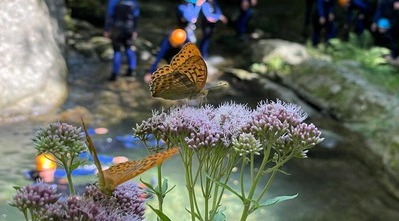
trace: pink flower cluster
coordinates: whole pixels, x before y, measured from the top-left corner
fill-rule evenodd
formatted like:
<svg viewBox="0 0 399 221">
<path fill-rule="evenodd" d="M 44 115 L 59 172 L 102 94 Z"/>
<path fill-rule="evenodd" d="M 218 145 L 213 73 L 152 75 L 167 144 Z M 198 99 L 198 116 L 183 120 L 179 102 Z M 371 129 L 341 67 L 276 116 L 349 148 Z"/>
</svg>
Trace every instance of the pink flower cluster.
<svg viewBox="0 0 399 221">
<path fill-rule="evenodd" d="M 140 195 L 142 194 L 141 190 L 133 182 L 127 182 L 118 186 L 111 196 L 107 196 L 101 193 L 99 189 L 92 185 L 87 187 L 83 196 L 73 195 L 65 199 L 61 197 L 61 194 L 56 193 L 56 188 L 51 185 L 44 183 L 36 183 L 19 189 L 13 199 L 11 205 L 21 210 L 24 214 L 30 211 L 37 220 L 64 220 L 68 221 L 77 220 L 83 220 L 92 221 L 96 220 L 111 221 L 122 221 L 126 220 L 139 221 L 143 220 L 145 211 L 144 200 Z"/>
<path fill-rule="evenodd" d="M 151 134 L 175 145 L 185 145 L 191 148 L 195 148 L 213 147 L 219 145 L 231 147 L 233 139 L 235 147 L 244 146 L 248 147 L 248 139 L 238 139 L 240 134 L 247 133 L 251 133 L 258 141 L 254 140 L 250 142 L 256 144 L 255 150 L 259 150 L 258 140 L 262 144 L 273 142 L 277 142 L 275 148 L 279 149 L 283 143 L 289 146 L 284 146 L 285 150 L 292 149 L 300 150 L 296 156 L 301 157 L 306 153 L 306 148 L 310 148 L 323 140 L 320 136 L 321 132 L 312 124 L 309 125 L 303 122 L 307 117 L 300 107 L 296 105 L 277 100 L 276 102 L 260 102 L 256 109 L 251 110 L 247 106 L 233 103 L 227 103 L 223 104 L 218 107 L 206 106 L 198 108 L 187 106 L 176 107 L 167 112 L 163 111 L 159 112 L 154 112 L 152 117 L 138 125 L 135 130 L 135 135 L 139 137 L 143 138 Z M 239 145 L 239 140 L 246 141 L 245 145 Z M 248 152 L 244 149 L 242 153 Z"/>
</svg>

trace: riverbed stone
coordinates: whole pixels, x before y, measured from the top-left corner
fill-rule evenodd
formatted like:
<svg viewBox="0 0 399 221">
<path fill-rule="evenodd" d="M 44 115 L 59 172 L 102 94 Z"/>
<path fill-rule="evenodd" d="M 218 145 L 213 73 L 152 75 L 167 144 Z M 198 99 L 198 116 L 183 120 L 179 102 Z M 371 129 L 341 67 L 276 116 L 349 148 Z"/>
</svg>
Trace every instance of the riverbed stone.
<svg viewBox="0 0 399 221">
<path fill-rule="evenodd" d="M 287 41 L 279 39 L 262 39 L 251 45 L 252 52 L 251 55 L 253 61 L 258 62 L 268 63 L 272 59 L 276 57 L 280 58 L 288 64 L 292 65 L 296 65 L 306 60 L 310 57 L 305 47 L 301 44 Z"/>
<path fill-rule="evenodd" d="M 0 48 L 0 53 L 2 56 L 0 60 L 0 122 L 6 121 L 10 121 L 27 118 L 31 116 L 43 114 L 53 110 L 63 103 L 67 95 L 66 79 L 67 73 L 66 63 L 63 56 L 64 40 L 64 27 L 60 19 L 65 12 L 64 1 L 59 0 L 51 1 L 21 0 L 13 1 L 0 1 L 0 7 L 3 13 L 0 13 L 0 39 L 1 43 Z"/>
<path fill-rule="evenodd" d="M 388 187 L 394 183 L 399 183 L 399 153 L 395 139 L 399 130 L 399 101 L 396 96 L 383 88 L 368 81 L 365 77 L 365 70 L 357 61 L 342 61 L 334 62 L 330 60 L 311 58 L 307 58 L 298 63 L 291 63 L 290 67 L 290 71 L 283 74 L 278 74 L 277 81 L 296 93 L 300 98 L 313 107 L 317 107 L 320 112 L 332 117 L 342 123 L 349 129 L 363 136 L 365 142 L 364 151 L 374 154 L 380 159 L 379 162 L 373 161 L 368 163 L 375 166 L 380 164 L 385 166 L 385 172 L 381 172 L 381 181 Z M 266 46 L 261 50 L 253 48 L 254 55 L 256 54 L 254 63 L 264 63 L 266 58 L 270 57 L 273 53 L 273 50 L 265 50 Z M 270 93 L 270 87 L 257 87 L 265 93 Z M 398 191 L 391 187 L 391 193 L 399 197 Z M 260 73 L 264 78 L 269 77 L 268 74 Z M 274 40 L 270 42 L 261 44 L 266 45 L 273 44 Z M 365 155 L 358 153 L 359 158 Z M 286 97 L 280 94 L 279 97 Z M 265 55 L 261 56 L 262 51 Z M 284 59 L 285 62 L 290 59 Z"/>
</svg>

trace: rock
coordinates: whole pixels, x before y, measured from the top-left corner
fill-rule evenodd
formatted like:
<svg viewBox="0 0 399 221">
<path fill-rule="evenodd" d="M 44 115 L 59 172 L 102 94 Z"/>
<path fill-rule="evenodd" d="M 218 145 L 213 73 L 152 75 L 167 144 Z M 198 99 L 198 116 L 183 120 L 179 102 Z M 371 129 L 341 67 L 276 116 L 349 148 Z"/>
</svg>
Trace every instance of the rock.
<svg viewBox="0 0 399 221">
<path fill-rule="evenodd" d="M 88 57 L 96 57 L 97 54 L 95 50 L 94 45 L 89 42 L 81 41 L 80 41 L 75 44 L 74 45 L 74 49 L 76 49 L 80 53 L 85 56 Z"/>
<path fill-rule="evenodd" d="M 369 120 L 378 118 L 382 115 L 390 113 L 394 108 L 397 102 L 394 96 L 391 96 L 363 78 L 364 74 L 362 70 L 357 63 L 349 62 L 341 62 L 337 64 L 318 60 L 310 60 L 295 67 L 292 73 L 283 78 L 283 82 L 291 87 L 297 92 L 316 105 L 326 111 L 331 115 L 340 120 L 347 123 L 354 122 L 369 122 Z"/>
<path fill-rule="evenodd" d="M 342 123 L 349 129 L 360 134 L 363 138 L 365 142 L 365 148 L 380 158 L 381 162 L 368 162 L 371 164 L 383 164 L 390 175 L 386 174 L 384 179 L 393 179 L 390 181 L 383 181 L 387 183 L 399 182 L 399 163 L 399 154 L 397 154 L 398 145 L 393 138 L 397 137 L 397 131 L 399 131 L 399 125 L 397 121 L 399 118 L 399 101 L 394 95 L 366 80 L 364 71 L 358 63 L 353 61 L 343 61 L 336 63 L 312 59 L 304 62 L 294 67 L 291 74 L 285 76 L 282 81 L 309 103 L 319 108 L 321 112 L 331 116 Z"/>
<path fill-rule="evenodd" d="M 99 36 L 93 36 L 89 41 L 92 45 L 92 47 L 101 60 L 107 61 L 112 60 L 113 56 L 113 50 L 111 44 L 111 40 L 108 38 L 103 37 Z"/>
<path fill-rule="evenodd" d="M 228 74 L 230 74 L 242 80 L 246 80 L 250 81 L 252 80 L 259 79 L 260 76 L 258 74 L 249 72 L 243 69 L 233 68 L 226 68 L 225 71 Z"/>
<path fill-rule="evenodd" d="M 259 100 L 266 99 L 281 99 L 281 100 L 299 105 L 309 116 L 318 115 L 317 111 L 306 103 L 299 97 L 289 88 L 265 78 L 258 74 L 249 72 L 243 69 L 230 68 L 225 70 L 225 75 L 231 75 L 238 79 L 238 81 L 231 81 L 233 85 L 241 91 L 246 90 L 246 93 L 254 95 L 254 94 L 258 93 L 263 95 L 263 97 L 259 97 Z"/>
<path fill-rule="evenodd" d="M 282 59 L 286 63 L 292 65 L 296 65 L 310 58 L 305 47 L 300 44 L 278 39 L 265 39 L 257 42 L 251 46 L 252 50 L 252 59 L 255 63 L 260 62 L 267 63 L 273 58 L 278 57 Z"/>
<path fill-rule="evenodd" d="M 62 21 L 50 16 L 50 14 L 57 14 L 58 18 L 62 18 L 65 13 L 64 1 L 59 0 L 53 1 L 48 1 L 48 7 L 43 1 L 29 0 L 17 0 L 15 1 L 1 1 L 0 6 L 4 12 L 0 14 L 0 24 L 7 26 L 1 27 L 0 37 L 1 41 L 0 50 L 1 57 L 0 62 L 1 73 L 0 78 L 0 122 L 24 119 L 29 117 L 46 113 L 55 109 L 65 100 L 67 94 L 66 79 L 67 70 L 62 50 L 59 48 L 64 46 L 63 37 L 63 28 Z"/>
<path fill-rule="evenodd" d="M 57 117 L 59 122 L 65 122 L 73 124 L 80 125 L 81 123 L 81 119 L 83 119 L 86 124 L 91 124 L 89 123 L 93 122 L 93 117 L 91 113 L 87 108 L 81 106 L 77 106 L 70 109 L 68 109 L 60 113 Z"/>
<path fill-rule="evenodd" d="M 373 168 L 384 168 L 384 172 L 380 171 L 382 183 L 389 189 L 392 194 L 399 198 L 398 192 L 389 186 L 399 184 L 399 161 L 397 131 L 399 131 L 399 125 L 397 121 L 399 117 L 399 100 L 394 95 L 366 79 L 367 74 L 365 69 L 356 61 L 333 61 L 324 57 L 309 57 L 304 47 L 297 44 L 279 40 L 262 40 L 251 46 L 253 52 L 251 69 L 259 74 L 259 78 L 249 78 L 250 73 L 245 73 L 245 70 L 235 71 L 229 71 L 241 80 L 239 83 L 242 91 L 244 80 L 247 88 L 256 88 L 256 90 L 252 89 L 252 93 L 264 94 L 297 104 L 304 108 L 311 115 L 319 112 L 323 113 L 326 117 L 330 116 L 342 123 L 348 130 L 361 136 L 365 143 L 360 147 L 356 146 L 350 147 L 343 151 L 349 154 L 353 154 L 364 161 Z M 276 57 L 289 64 L 289 68 L 283 73 L 277 73 L 280 69 L 273 70 L 268 62 L 272 62 Z M 339 135 L 344 139 L 352 139 L 344 134 Z"/>
</svg>

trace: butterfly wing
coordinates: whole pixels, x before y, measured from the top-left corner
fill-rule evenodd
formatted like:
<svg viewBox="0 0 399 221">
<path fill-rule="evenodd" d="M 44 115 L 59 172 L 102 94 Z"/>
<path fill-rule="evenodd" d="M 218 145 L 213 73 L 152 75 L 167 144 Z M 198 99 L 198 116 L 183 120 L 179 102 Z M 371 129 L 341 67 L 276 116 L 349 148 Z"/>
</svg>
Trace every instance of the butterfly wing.
<svg viewBox="0 0 399 221">
<path fill-rule="evenodd" d="M 195 85 L 195 92 L 197 93 L 203 89 L 206 83 L 207 77 L 207 68 L 206 64 L 204 60 L 201 56 L 196 55 L 191 57 L 186 60 L 183 64 L 176 68 L 176 71 L 187 76 L 191 82 Z"/>
<path fill-rule="evenodd" d="M 171 72 L 170 66 L 165 67 L 165 69 L 161 68 L 154 73 L 153 78 L 150 84 L 150 90 L 153 97 L 161 97 L 165 99 L 169 99 L 174 100 L 186 98 L 198 93 L 202 90 L 206 82 L 207 76 L 207 69 L 205 61 L 199 56 L 193 56 L 188 58 L 184 63 Z"/>
<path fill-rule="evenodd" d="M 140 160 L 134 161 L 130 161 L 122 163 L 117 164 L 110 167 L 104 171 L 104 175 L 105 179 L 109 185 L 115 187 L 139 175 L 155 166 L 159 165 L 179 151 L 179 147 L 173 147 L 166 151 L 153 154 L 146 157 Z"/>
<path fill-rule="evenodd" d="M 166 99 L 174 100 L 186 98 L 196 90 L 195 84 L 185 75 L 177 71 L 175 71 L 167 75 L 163 75 L 153 79 L 152 86 L 151 84 L 150 90 L 153 97 L 160 97 Z"/>
<path fill-rule="evenodd" d="M 170 63 L 170 67 L 171 65 L 172 69 L 175 69 L 181 65 L 189 58 L 193 56 L 201 56 L 201 54 L 197 46 L 193 43 L 186 43 L 179 52 L 179 53 L 174 56 Z"/>
<path fill-rule="evenodd" d="M 194 43 L 186 43 L 177 55 L 171 61 L 170 65 L 166 65 L 158 69 L 153 73 L 152 80 L 150 83 L 150 91 L 153 97 L 162 97 L 160 98 L 175 100 L 189 97 L 193 97 L 201 92 L 205 85 L 207 78 L 207 66 L 201 55 L 200 51 Z"/>
<path fill-rule="evenodd" d="M 177 79 L 175 79 L 175 75 L 173 74 L 173 70 L 170 65 L 166 65 L 159 68 L 153 73 L 151 82 L 149 83 L 151 95 L 154 97 L 163 97 L 166 99 L 173 99 L 171 95 L 167 95 L 161 96 L 165 93 L 163 92 L 167 90 L 171 87 L 172 84 L 177 84 L 173 82 Z"/>
<path fill-rule="evenodd" d="M 84 129 L 86 139 L 86 143 L 88 147 L 89 151 L 93 158 L 94 163 L 98 171 L 98 176 L 99 180 L 98 182 L 100 189 L 100 190 L 104 191 L 104 188 L 106 184 L 104 175 L 101 164 L 98 157 L 93 143 L 87 131 L 87 129 L 83 119 L 81 119 L 82 123 L 83 131 Z"/>
</svg>

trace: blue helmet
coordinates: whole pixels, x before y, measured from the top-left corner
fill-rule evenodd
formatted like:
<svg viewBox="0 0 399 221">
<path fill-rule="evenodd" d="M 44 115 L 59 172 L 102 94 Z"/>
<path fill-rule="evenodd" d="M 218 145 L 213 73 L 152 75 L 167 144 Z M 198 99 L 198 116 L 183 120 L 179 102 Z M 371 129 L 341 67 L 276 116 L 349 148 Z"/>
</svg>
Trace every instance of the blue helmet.
<svg viewBox="0 0 399 221">
<path fill-rule="evenodd" d="M 391 28 L 390 22 L 389 20 L 385 18 L 382 18 L 378 20 L 377 24 L 378 28 L 388 29 Z"/>
</svg>

